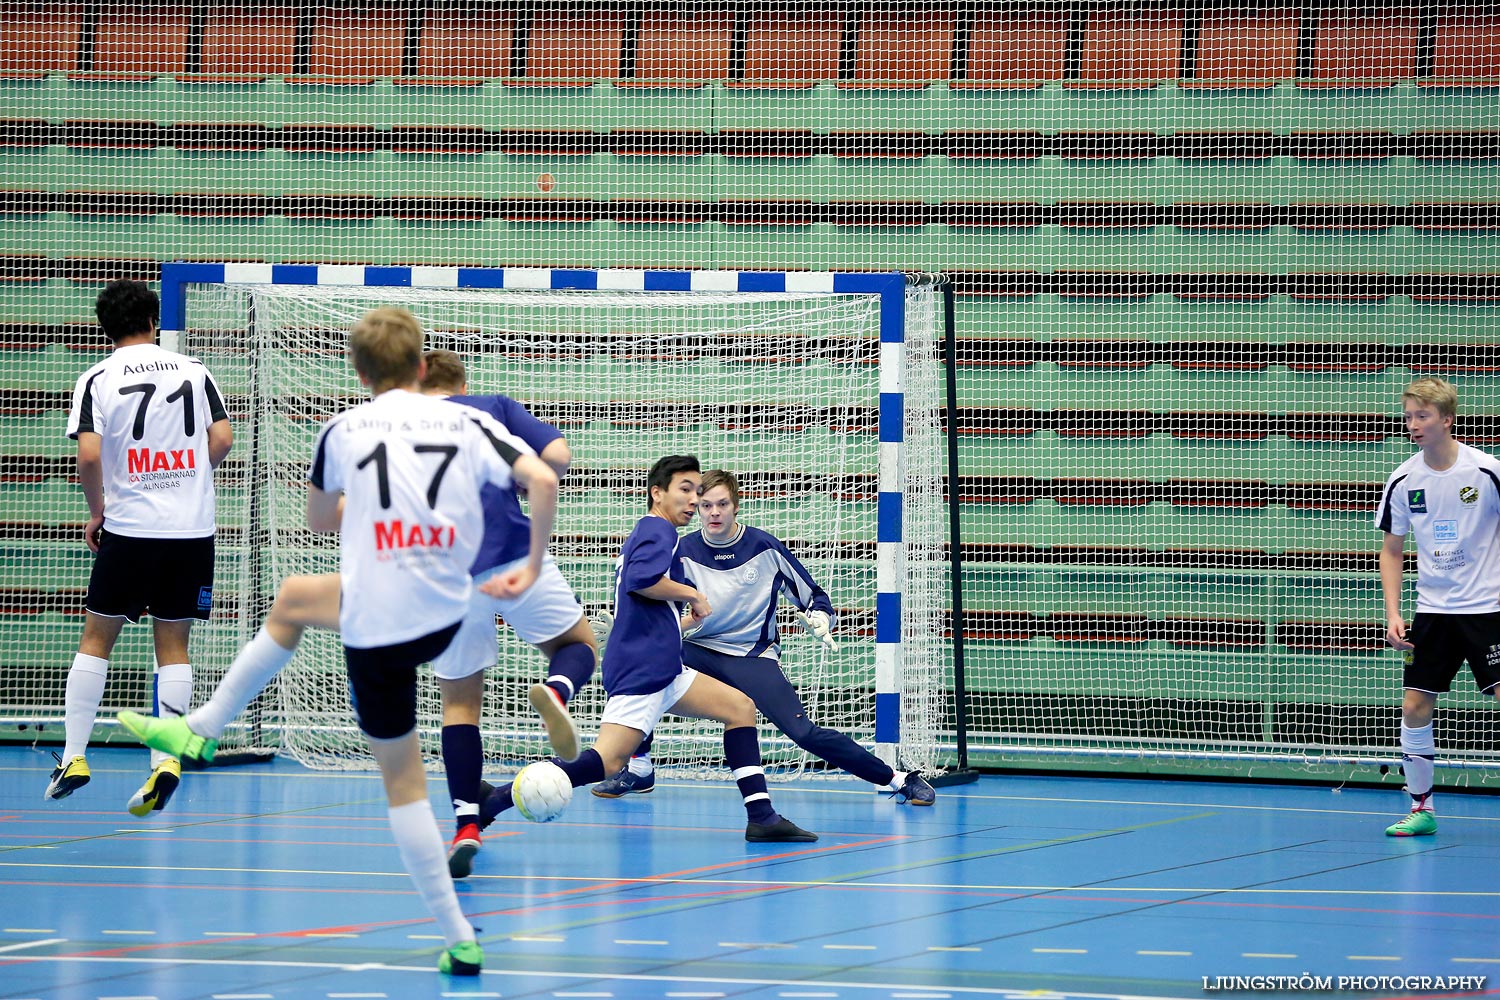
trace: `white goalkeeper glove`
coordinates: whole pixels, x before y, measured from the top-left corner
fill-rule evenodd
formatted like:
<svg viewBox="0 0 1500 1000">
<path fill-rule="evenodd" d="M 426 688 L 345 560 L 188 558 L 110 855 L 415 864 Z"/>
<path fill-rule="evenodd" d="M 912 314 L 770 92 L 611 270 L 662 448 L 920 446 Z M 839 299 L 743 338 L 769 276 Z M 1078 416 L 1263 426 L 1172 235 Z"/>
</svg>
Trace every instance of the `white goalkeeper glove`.
<svg viewBox="0 0 1500 1000">
<path fill-rule="evenodd" d="M 589 626 L 593 633 L 597 648 L 603 650 L 612 631 L 614 620 L 613 614 L 605 609 L 586 616 Z"/>
<path fill-rule="evenodd" d="M 804 626 L 811 635 L 822 641 L 829 651 L 837 652 L 838 646 L 836 641 L 831 635 L 831 624 L 829 616 L 826 612 L 815 610 L 806 612 L 798 611 L 794 615 Z"/>
</svg>

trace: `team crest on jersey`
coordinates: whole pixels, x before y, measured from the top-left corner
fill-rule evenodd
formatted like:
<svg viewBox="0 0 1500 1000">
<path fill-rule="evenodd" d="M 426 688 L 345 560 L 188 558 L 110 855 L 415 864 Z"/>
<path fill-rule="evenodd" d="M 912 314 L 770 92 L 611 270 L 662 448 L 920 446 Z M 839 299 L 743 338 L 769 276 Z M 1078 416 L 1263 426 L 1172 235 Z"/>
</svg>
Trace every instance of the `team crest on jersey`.
<svg viewBox="0 0 1500 1000">
<path fill-rule="evenodd" d="M 1479 495 L 1478 489 L 1472 485 L 1467 485 L 1460 488 L 1458 496 L 1461 502 L 1466 505 L 1472 505 L 1477 502 Z"/>
<path fill-rule="evenodd" d="M 1409 508 L 1412 513 L 1427 513 L 1427 508 L 1425 494 L 1425 489 L 1408 490 L 1408 502 Z"/>
<path fill-rule="evenodd" d="M 743 577 L 744 583 L 748 585 L 752 585 L 757 582 L 759 575 L 758 571 L 754 566 L 746 567 Z"/>
</svg>

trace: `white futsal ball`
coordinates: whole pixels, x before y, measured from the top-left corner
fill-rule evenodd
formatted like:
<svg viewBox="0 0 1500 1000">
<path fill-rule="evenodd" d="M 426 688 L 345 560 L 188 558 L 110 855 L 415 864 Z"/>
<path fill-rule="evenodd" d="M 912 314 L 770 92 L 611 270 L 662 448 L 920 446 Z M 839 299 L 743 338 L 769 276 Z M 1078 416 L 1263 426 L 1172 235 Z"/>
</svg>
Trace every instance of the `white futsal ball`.
<svg viewBox="0 0 1500 1000">
<path fill-rule="evenodd" d="M 517 775 L 512 786 L 512 800 L 519 812 L 528 820 L 535 822 L 549 822 L 561 815 L 571 800 L 573 789 L 570 779 L 560 766 L 550 761 L 545 761 L 527 765 Z"/>
</svg>

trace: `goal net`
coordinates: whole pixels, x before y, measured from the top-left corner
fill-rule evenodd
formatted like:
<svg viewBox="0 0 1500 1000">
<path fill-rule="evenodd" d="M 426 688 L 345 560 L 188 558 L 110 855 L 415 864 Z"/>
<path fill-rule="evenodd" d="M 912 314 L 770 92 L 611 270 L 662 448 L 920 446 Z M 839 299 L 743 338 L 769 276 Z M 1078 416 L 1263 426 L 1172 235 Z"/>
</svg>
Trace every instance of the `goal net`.
<svg viewBox="0 0 1500 1000">
<path fill-rule="evenodd" d="M 660 454 L 696 453 L 704 467 L 734 470 L 743 487 L 742 519 L 782 538 L 829 593 L 839 612 L 839 651 L 825 652 L 782 607 L 783 663 L 813 718 L 918 766 L 933 767 L 944 658 L 937 652 L 943 579 L 941 445 L 937 395 L 942 369 L 936 354 L 933 289 L 888 274 L 905 338 L 893 342 L 882 294 L 451 287 L 399 287 L 257 283 L 187 284 L 182 348 L 215 372 L 239 417 L 236 459 L 226 467 L 222 590 L 244 636 L 257 627 L 280 579 L 290 574 L 337 572 L 338 539 L 306 530 L 304 474 L 316 434 L 326 419 L 367 397 L 346 358 L 347 330 L 371 307 L 398 304 L 420 318 L 430 347 L 450 348 L 466 361 L 471 392 L 509 394 L 564 432 L 574 457 L 562 484 L 553 553 L 587 610 L 611 605 L 614 559 L 645 506 L 645 472 Z M 338 635 L 310 630 L 272 692 L 250 714 L 265 740 L 312 767 L 369 766 L 350 708 Z M 550 753 L 524 694 L 547 671 L 543 656 L 502 626 L 500 663 L 491 671 L 482 726 L 489 760 L 503 767 Z M 901 571 L 897 675 L 882 684 L 883 595 L 889 584 L 879 579 L 886 493 L 900 492 L 906 536 L 890 563 Z M 721 725 L 669 717 L 658 731 L 653 755 L 676 769 L 706 773 L 722 765 Z M 797 776 L 822 763 L 768 728 L 762 734 L 769 774 Z M 419 715 L 425 752 L 437 759 L 440 716 L 436 684 L 425 674 Z M 585 734 L 596 727 L 605 696 L 596 682 L 582 691 L 571 709 Z M 905 396 L 901 434 L 889 428 L 891 399 Z M 228 662 L 238 644 L 218 641 L 203 656 Z M 879 480 L 882 457 L 899 477 L 888 485 Z M 895 714 L 879 720 L 876 706 L 889 695 Z"/>
</svg>

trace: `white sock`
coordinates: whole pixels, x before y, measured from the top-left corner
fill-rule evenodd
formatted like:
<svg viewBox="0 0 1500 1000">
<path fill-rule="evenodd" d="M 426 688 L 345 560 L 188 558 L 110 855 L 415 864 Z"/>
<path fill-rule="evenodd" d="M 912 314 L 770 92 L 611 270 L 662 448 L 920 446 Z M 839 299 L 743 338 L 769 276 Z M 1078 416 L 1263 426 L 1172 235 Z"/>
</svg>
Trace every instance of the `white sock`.
<svg viewBox="0 0 1500 1000">
<path fill-rule="evenodd" d="M 191 664 L 178 663 L 158 666 L 155 673 L 156 713 L 159 718 L 171 718 L 185 713 L 191 703 L 193 686 L 193 676 Z M 153 769 L 169 755 L 153 749 L 150 762 Z"/>
<path fill-rule="evenodd" d="M 107 659 L 81 653 L 76 653 L 66 681 L 65 706 L 65 746 L 63 752 L 64 763 L 77 756 L 85 755 L 100 703 L 104 692 L 108 665 Z"/>
<path fill-rule="evenodd" d="M 295 651 L 282 648 L 262 627 L 235 659 L 206 704 L 188 714 L 187 721 L 190 729 L 198 735 L 214 739 L 222 737 L 230 721 L 241 713 L 291 659 Z"/>
<path fill-rule="evenodd" d="M 641 777 L 649 776 L 653 770 L 653 766 L 649 755 L 643 755 L 641 756 L 632 756 L 628 762 L 628 769 L 631 774 Z"/>
<path fill-rule="evenodd" d="M 908 772 L 904 772 L 894 771 L 892 780 L 885 787 L 898 792 L 904 784 L 907 777 Z"/>
<path fill-rule="evenodd" d="M 389 807 L 388 812 L 390 823 L 403 863 L 425 904 L 435 918 L 448 946 L 476 938 L 475 931 L 461 911 L 447 863 L 446 848 L 429 800 L 424 799 L 401 806 Z"/>
<path fill-rule="evenodd" d="M 1434 766 L 1435 746 L 1432 723 L 1420 728 L 1410 728 L 1404 722 L 1401 727 L 1402 766 L 1406 781 L 1407 790 L 1414 800 L 1414 807 L 1433 812 L 1431 793 L 1434 782 Z"/>
</svg>

